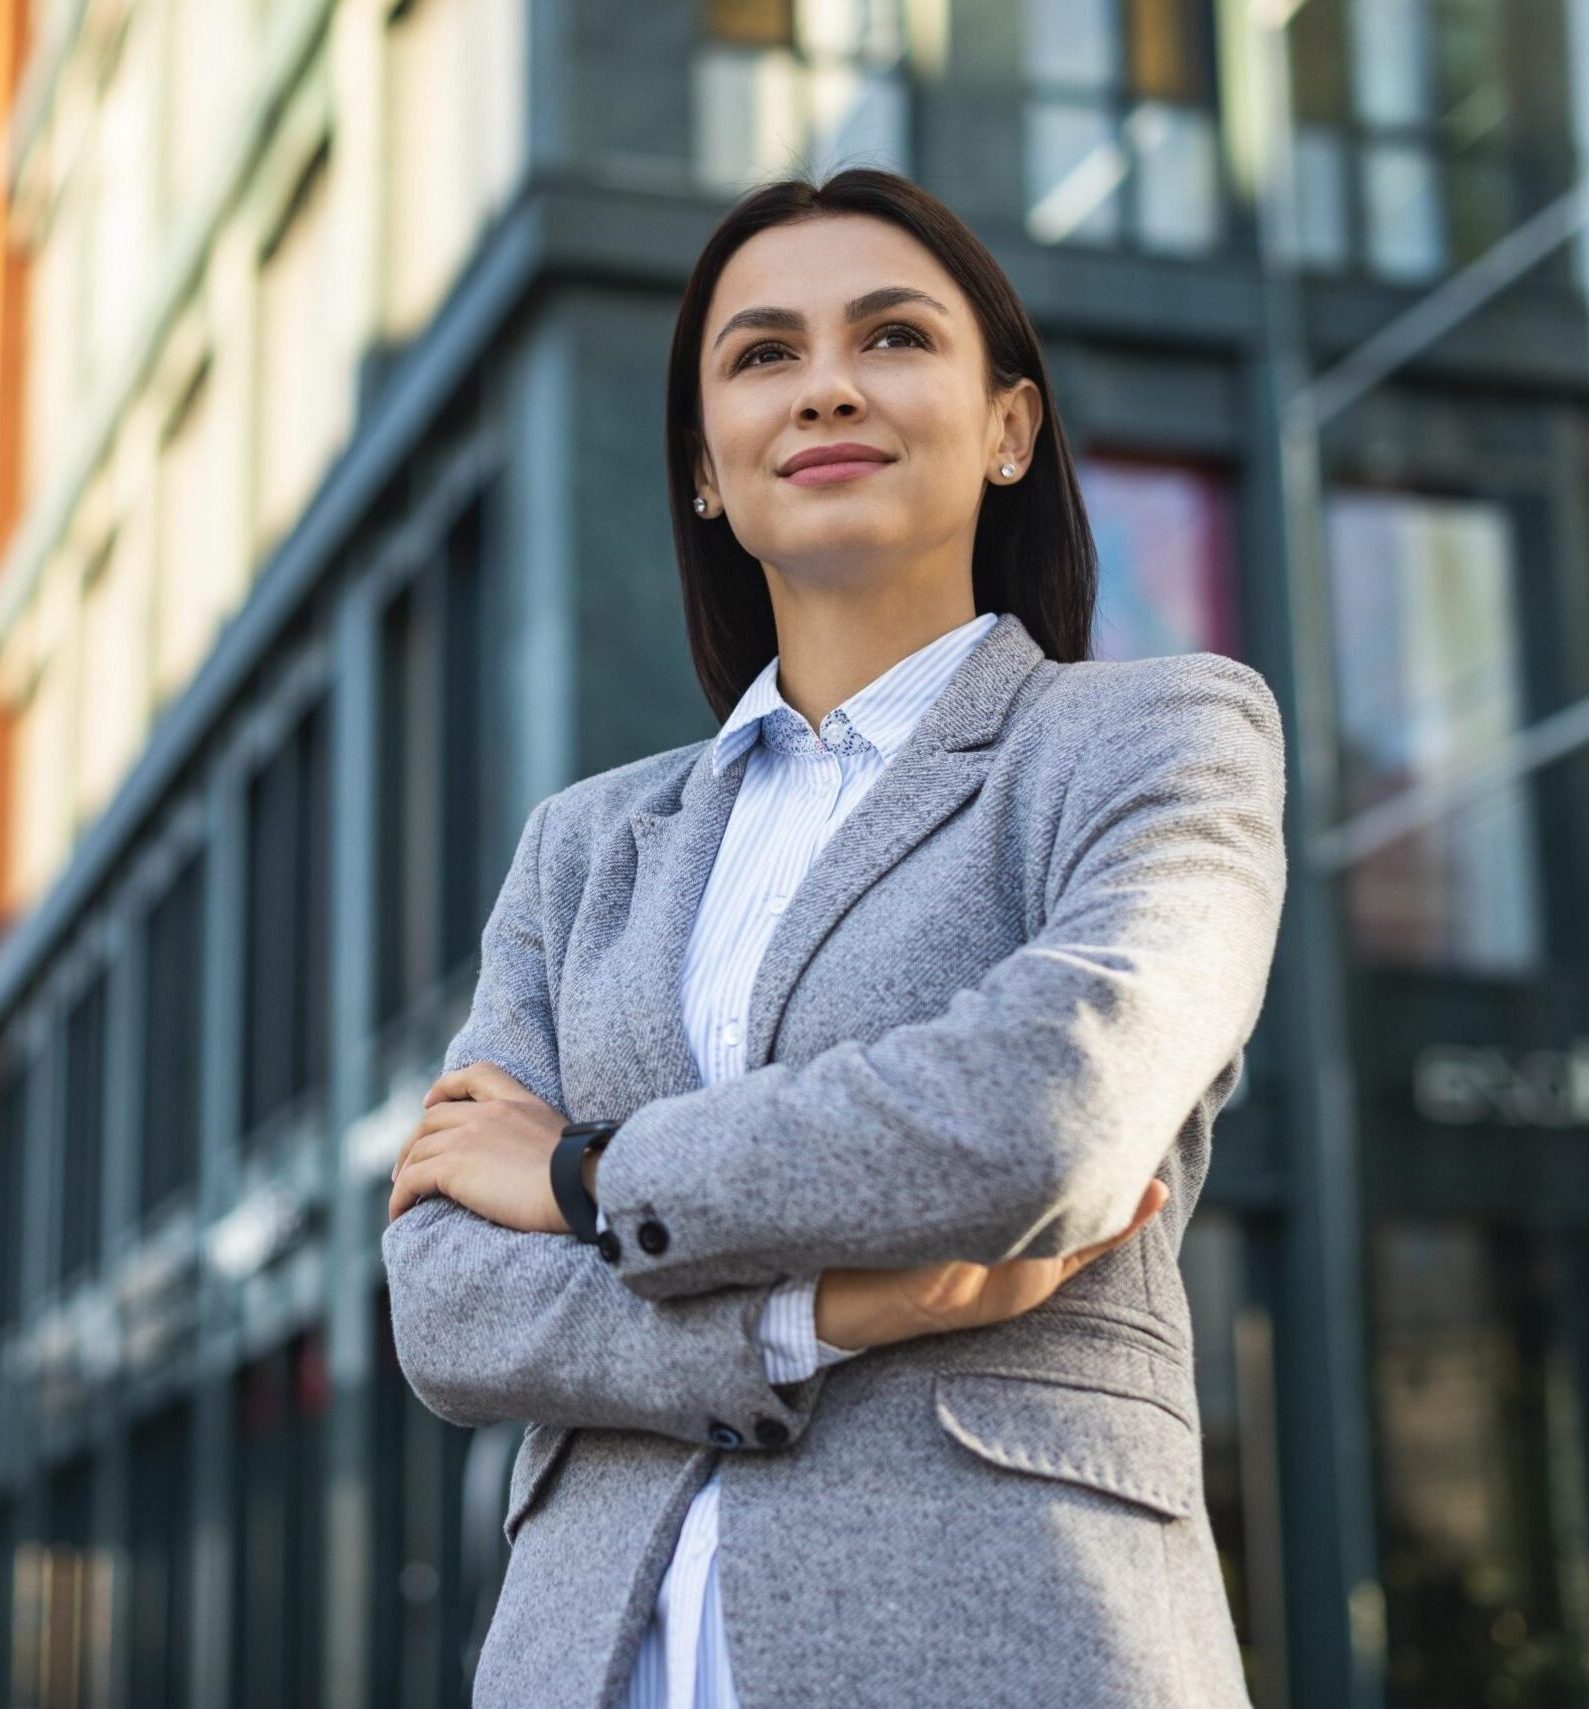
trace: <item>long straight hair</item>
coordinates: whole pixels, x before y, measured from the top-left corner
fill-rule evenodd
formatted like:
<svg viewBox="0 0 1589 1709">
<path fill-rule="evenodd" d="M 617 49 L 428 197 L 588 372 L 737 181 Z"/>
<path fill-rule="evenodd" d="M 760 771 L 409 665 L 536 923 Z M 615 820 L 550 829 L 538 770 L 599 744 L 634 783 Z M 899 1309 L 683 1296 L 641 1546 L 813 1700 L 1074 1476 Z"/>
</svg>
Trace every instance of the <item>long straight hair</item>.
<svg viewBox="0 0 1589 1709">
<path fill-rule="evenodd" d="M 1037 333 L 1008 278 L 978 236 L 941 201 L 901 174 L 851 167 L 819 184 L 799 175 L 754 189 L 731 208 L 706 242 L 688 281 L 674 329 L 668 368 L 665 433 L 670 508 L 693 666 L 715 715 L 722 721 L 778 648 L 772 604 L 760 562 L 737 542 L 724 515 L 705 520 L 694 512 L 696 453 L 704 447 L 699 373 L 707 310 L 719 276 L 729 259 L 748 238 L 772 226 L 825 216 L 863 214 L 890 221 L 923 243 L 961 288 L 977 317 L 986 354 L 985 383 L 988 398 L 1026 376 L 1039 388 L 1044 412 L 1028 472 L 1010 487 L 989 487 L 983 497 L 972 551 L 975 614 L 1014 612 L 1047 656 L 1066 662 L 1089 658 L 1097 587 L 1097 556 L 1067 438 L 1056 410 Z"/>
</svg>

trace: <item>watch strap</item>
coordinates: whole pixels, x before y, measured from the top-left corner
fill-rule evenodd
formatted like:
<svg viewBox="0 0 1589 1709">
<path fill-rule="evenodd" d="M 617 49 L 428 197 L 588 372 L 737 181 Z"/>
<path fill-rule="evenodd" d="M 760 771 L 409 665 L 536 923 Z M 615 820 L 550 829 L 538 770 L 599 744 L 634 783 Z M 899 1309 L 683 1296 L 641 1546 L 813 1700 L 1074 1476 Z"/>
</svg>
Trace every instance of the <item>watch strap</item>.
<svg viewBox="0 0 1589 1709">
<path fill-rule="evenodd" d="M 566 1123 L 550 1157 L 550 1183 L 559 1209 L 575 1237 L 583 1243 L 592 1244 L 597 1240 L 596 1203 L 584 1186 L 582 1168 L 586 1153 L 603 1149 L 620 1124 L 615 1121 Z"/>
</svg>

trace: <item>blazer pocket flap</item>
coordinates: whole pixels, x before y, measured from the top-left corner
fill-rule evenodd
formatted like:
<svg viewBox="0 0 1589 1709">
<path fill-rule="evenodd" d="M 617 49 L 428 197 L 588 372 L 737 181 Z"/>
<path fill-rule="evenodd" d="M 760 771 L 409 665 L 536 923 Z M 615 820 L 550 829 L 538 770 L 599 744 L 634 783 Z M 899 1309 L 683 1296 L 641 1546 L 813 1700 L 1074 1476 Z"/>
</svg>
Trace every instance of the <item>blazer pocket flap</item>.
<svg viewBox="0 0 1589 1709">
<path fill-rule="evenodd" d="M 505 1537 L 510 1545 L 572 1431 L 572 1427 L 532 1423 L 527 1427 L 513 1463 L 510 1479 L 507 1513 L 503 1528 Z"/>
<path fill-rule="evenodd" d="M 1171 1518 L 1186 1518 L 1195 1514 L 1200 1497 L 1201 1447 L 1198 1431 L 1178 1412 L 1141 1393 L 1047 1377 L 987 1371 L 945 1371 L 934 1374 L 934 1402 L 939 1422 L 949 1434 L 983 1459 L 1012 1470 L 1074 1482 L 1119 1496 Z"/>
</svg>

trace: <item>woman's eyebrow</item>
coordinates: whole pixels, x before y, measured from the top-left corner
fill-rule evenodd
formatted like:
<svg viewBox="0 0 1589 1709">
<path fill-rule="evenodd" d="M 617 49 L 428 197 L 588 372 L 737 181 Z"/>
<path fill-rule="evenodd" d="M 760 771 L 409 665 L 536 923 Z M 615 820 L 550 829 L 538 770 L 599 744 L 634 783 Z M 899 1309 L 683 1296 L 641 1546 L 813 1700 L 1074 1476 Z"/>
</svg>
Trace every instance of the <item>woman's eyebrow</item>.
<svg viewBox="0 0 1589 1709">
<path fill-rule="evenodd" d="M 852 299 L 844 305 L 846 322 L 855 322 L 878 312 L 906 303 L 915 303 L 930 307 L 948 319 L 950 312 L 941 302 L 919 289 L 903 286 L 890 286 L 879 288 Z M 789 331 L 804 331 L 807 324 L 805 316 L 799 310 L 770 306 L 758 306 L 739 311 L 727 320 L 712 343 L 714 351 L 732 331 L 744 327 Z"/>
</svg>

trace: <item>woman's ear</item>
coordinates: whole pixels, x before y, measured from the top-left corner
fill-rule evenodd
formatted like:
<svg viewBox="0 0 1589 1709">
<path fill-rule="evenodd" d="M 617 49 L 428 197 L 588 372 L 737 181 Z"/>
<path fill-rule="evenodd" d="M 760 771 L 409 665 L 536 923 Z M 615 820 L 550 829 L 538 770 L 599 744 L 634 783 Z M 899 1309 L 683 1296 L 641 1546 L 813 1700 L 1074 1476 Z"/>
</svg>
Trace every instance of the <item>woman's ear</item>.
<svg viewBox="0 0 1589 1709">
<path fill-rule="evenodd" d="M 718 499 L 715 482 L 715 473 L 710 455 L 699 435 L 695 434 L 696 447 L 692 466 L 694 486 L 694 494 L 705 498 L 710 506 L 715 506 Z"/>
</svg>

